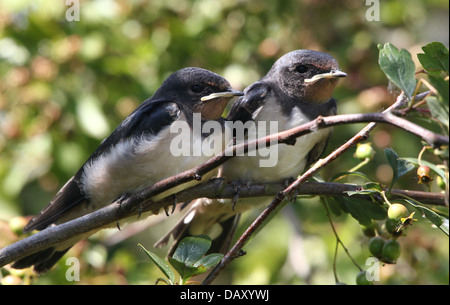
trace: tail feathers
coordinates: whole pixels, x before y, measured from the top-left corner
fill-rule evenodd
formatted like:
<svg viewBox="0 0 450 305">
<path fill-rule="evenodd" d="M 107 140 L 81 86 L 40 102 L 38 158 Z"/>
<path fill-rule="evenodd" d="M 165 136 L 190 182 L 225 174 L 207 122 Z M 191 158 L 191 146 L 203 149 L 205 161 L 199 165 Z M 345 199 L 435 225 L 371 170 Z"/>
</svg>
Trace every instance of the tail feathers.
<svg viewBox="0 0 450 305">
<path fill-rule="evenodd" d="M 57 251 L 52 247 L 30 255 L 19 260 L 15 262 L 11 267 L 17 269 L 22 269 L 34 266 L 35 272 L 39 274 L 43 273 L 47 271 L 56 264 L 59 260 L 70 248 L 70 247 L 66 249 L 61 251 Z"/>
<path fill-rule="evenodd" d="M 175 227 L 159 240 L 154 246 L 157 247 L 163 247 L 167 245 L 172 236 L 174 240 L 168 253 L 169 257 L 173 255 L 181 240 L 186 237 L 201 234 L 210 236 L 212 239 L 212 244 L 209 253 L 227 253 L 240 217 L 240 214 L 236 214 L 224 213 L 224 211 L 219 211 L 205 207 L 205 203 L 200 200 L 193 205 L 186 214 L 175 226 Z"/>
<path fill-rule="evenodd" d="M 212 240 L 212 245 L 208 252 L 211 253 L 221 253 L 225 254 L 229 251 L 231 244 L 234 235 L 240 219 L 241 214 L 237 214 L 235 215 L 225 220 L 226 221 L 219 222 L 220 227 L 221 225 L 222 231 L 219 236 Z"/>
</svg>

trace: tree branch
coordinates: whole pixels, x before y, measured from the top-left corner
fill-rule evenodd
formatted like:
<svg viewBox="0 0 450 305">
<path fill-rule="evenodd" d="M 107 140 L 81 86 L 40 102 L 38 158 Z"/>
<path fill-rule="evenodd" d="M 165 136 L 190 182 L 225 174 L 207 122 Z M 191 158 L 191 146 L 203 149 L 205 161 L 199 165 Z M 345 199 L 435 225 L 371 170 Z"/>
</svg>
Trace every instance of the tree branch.
<svg viewBox="0 0 450 305">
<path fill-rule="evenodd" d="M 81 217 L 56 226 L 50 227 L 33 235 L 0 250 L 0 266 L 2 266 L 39 251 L 53 246 L 58 243 L 86 232 L 86 227 L 97 228 L 100 221 L 104 226 L 109 223 L 103 219 L 117 218 L 121 216 L 121 207 L 117 204 L 113 204 L 94 212 Z M 204 184 L 201 184 L 177 193 L 176 198 L 181 202 L 187 202 L 197 198 L 204 197 L 212 199 L 232 199 L 235 195 L 236 182 L 227 183 L 223 178 L 215 178 Z M 298 190 L 297 195 L 330 196 L 348 196 L 347 192 L 362 190 L 361 186 L 351 184 L 310 182 L 302 185 Z M 240 198 L 274 196 L 285 188 L 284 183 L 249 184 L 245 182 L 240 182 Z M 445 202 L 444 194 L 423 192 L 419 191 L 409 191 L 393 189 L 391 193 L 393 199 L 400 198 L 405 195 L 423 203 L 444 206 Z M 156 212 L 169 207 L 173 205 L 175 195 L 171 195 L 159 201 L 153 202 L 146 211 L 152 211 Z M 368 195 L 353 195 L 353 197 L 359 197 L 365 199 L 370 199 Z"/>
<path fill-rule="evenodd" d="M 433 133 L 394 115 L 372 114 L 357 114 L 353 115 L 339 115 L 324 118 L 320 117 L 313 121 L 295 128 L 253 141 L 228 147 L 219 155 L 192 169 L 165 179 L 138 193 L 131 195 L 120 202 L 115 202 L 105 207 L 87 215 L 57 226 L 53 226 L 14 244 L 0 250 L 0 266 L 4 265 L 49 247 L 78 235 L 105 227 L 117 221 L 148 211 L 157 211 L 164 207 L 173 205 L 175 196 L 170 196 L 158 202 L 152 202 L 151 198 L 181 184 L 194 180 L 201 180 L 202 175 L 216 168 L 231 158 L 235 156 L 237 151 L 248 151 L 249 147 L 260 147 L 262 143 L 266 146 L 277 143 L 292 143 L 296 138 L 319 129 L 341 124 L 368 122 L 374 121 L 392 124 L 418 136 L 432 145 L 448 144 L 448 137 Z M 302 182 L 296 182 L 282 192 L 280 186 L 272 195 L 277 192 L 276 201 L 281 200 L 295 190 L 316 171 L 331 161 L 321 164 L 317 164 L 304 174 Z M 206 188 L 214 185 L 206 184 L 205 189 L 197 188 L 192 188 L 177 194 L 177 198 L 180 202 L 206 196 Z M 345 151 L 357 142 L 344 145 L 335 151 Z M 234 187 L 233 193 L 225 197 L 226 193 L 220 193 L 221 197 L 211 197 L 214 198 L 234 198 Z M 366 135 L 358 135 L 360 141 L 368 137 L 368 130 Z M 334 153 L 327 158 L 333 159 L 342 153 Z M 248 196 L 256 196 L 254 187 Z M 189 196 L 183 197 L 186 192 L 192 192 Z M 268 186 L 263 186 L 266 191 Z"/>
<path fill-rule="evenodd" d="M 230 264 L 232 260 L 238 257 L 242 248 L 268 217 L 272 213 L 273 213 L 283 200 L 292 196 L 299 188 L 304 183 L 322 168 L 330 163 L 352 147 L 368 138 L 370 133 L 375 127 L 377 123 L 371 122 L 353 137 L 325 158 L 318 161 L 289 186 L 277 194 L 272 201 L 251 224 L 221 261 L 206 278 L 202 284 L 210 284 L 224 268 Z M 394 103 L 381 114 L 369 114 L 363 118 L 371 117 L 376 122 L 380 122 L 392 124 L 416 135 L 420 137 L 432 146 L 447 145 L 449 141 L 448 137 L 436 134 L 429 131 L 423 134 L 424 128 L 405 120 L 394 116 L 389 113 L 393 110 L 399 108 L 407 103 L 407 96 L 402 92 Z M 323 118 L 319 118 L 304 125 L 316 124 L 318 128 L 323 127 L 323 122 L 331 125 L 334 118 L 329 117 Z M 415 100 L 422 99 L 422 96 L 426 96 L 429 92 L 416 96 Z M 360 115 L 349 115 L 348 119 L 353 120 Z M 289 133 L 289 130 L 284 133 Z"/>
</svg>

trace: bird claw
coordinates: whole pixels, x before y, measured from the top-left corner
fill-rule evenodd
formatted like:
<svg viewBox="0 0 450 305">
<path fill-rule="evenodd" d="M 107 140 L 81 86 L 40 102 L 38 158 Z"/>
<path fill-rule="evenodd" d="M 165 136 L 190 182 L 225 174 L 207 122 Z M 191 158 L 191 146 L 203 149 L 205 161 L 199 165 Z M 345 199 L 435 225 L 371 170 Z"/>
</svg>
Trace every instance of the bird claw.
<svg viewBox="0 0 450 305">
<path fill-rule="evenodd" d="M 171 214 L 173 214 L 176 208 L 177 202 L 178 204 L 177 194 L 174 194 L 174 201 L 173 201 Z"/>
<path fill-rule="evenodd" d="M 296 199 L 298 195 L 298 190 L 294 190 L 294 191 L 288 194 L 287 196 L 287 200 L 291 202 L 294 202 Z"/>
<path fill-rule="evenodd" d="M 288 193 L 286 197 L 287 200 L 293 202 L 297 198 L 298 194 L 298 190 L 296 189 L 293 191 Z M 284 183 L 284 187 L 287 188 L 296 180 L 292 177 L 285 179 Z"/>
<path fill-rule="evenodd" d="M 116 203 L 120 205 L 132 194 L 129 193 L 125 193 L 123 194 L 115 200 Z"/>
<path fill-rule="evenodd" d="M 231 184 L 233 184 L 235 193 L 232 202 L 232 209 L 233 213 L 235 211 L 235 207 L 239 198 L 240 191 L 241 187 L 240 185 L 240 181 L 235 181 Z"/>
<path fill-rule="evenodd" d="M 290 185 L 296 180 L 292 177 L 285 179 L 284 183 L 284 187 L 286 188 L 290 186 Z"/>
<path fill-rule="evenodd" d="M 178 203 L 177 196 L 176 194 L 173 194 L 174 198 L 172 205 L 172 210 L 169 214 L 169 206 L 165 206 L 164 209 L 166 216 L 169 216 L 174 213 L 177 203 Z"/>
<path fill-rule="evenodd" d="M 232 211 L 235 212 L 235 207 L 239 198 L 241 187 L 242 189 L 242 184 L 244 184 L 244 182 L 237 180 L 238 181 L 233 181 L 232 184 L 234 186 L 235 194 L 233 198 L 232 205 Z M 247 187 L 249 190 L 252 184 L 250 181 L 246 181 L 248 182 L 245 182 L 245 187 Z"/>
</svg>

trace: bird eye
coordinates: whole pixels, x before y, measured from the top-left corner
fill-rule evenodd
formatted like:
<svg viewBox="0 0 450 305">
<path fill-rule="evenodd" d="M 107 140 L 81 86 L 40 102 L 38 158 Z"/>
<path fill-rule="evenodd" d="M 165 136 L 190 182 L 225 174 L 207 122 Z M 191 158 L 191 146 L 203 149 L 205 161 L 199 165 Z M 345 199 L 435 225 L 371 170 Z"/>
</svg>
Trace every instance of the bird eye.
<svg viewBox="0 0 450 305">
<path fill-rule="evenodd" d="M 203 86 L 197 84 L 192 86 L 191 87 L 191 91 L 195 93 L 199 93 L 203 91 Z"/>
<path fill-rule="evenodd" d="M 304 73 L 308 71 L 309 69 L 310 68 L 306 65 L 298 65 L 297 67 L 296 65 L 295 71 L 299 73 Z"/>
</svg>

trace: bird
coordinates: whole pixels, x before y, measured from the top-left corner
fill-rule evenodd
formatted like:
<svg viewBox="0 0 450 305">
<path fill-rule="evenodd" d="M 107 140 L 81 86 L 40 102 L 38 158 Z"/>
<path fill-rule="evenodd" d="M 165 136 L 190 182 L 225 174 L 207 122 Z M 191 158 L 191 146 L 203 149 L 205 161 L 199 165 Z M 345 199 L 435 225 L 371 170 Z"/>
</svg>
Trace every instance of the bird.
<svg viewBox="0 0 450 305">
<path fill-rule="evenodd" d="M 139 191 L 163 179 L 199 165 L 211 157 L 203 154 L 189 154 L 176 156 L 172 150 L 171 144 L 178 135 L 171 128 L 177 123 L 182 123 L 189 128 L 187 132 L 189 143 L 201 140 L 209 143 L 216 140 L 220 142 L 221 134 L 213 133 L 195 132 L 192 127 L 197 123 L 201 125 L 213 120 L 223 124 L 224 120 L 221 116 L 228 102 L 236 96 L 242 96 L 242 92 L 232 89 L 230 83 L 223 77 L 211 71 L 195 67 L 187 67 L 172 73 L 161 85 L 152 96 L 141 104 L 103 141 L 78 171 L 59 191 L 49 204 L 25 226 L 24 231 L 43 230 L 50 226 L 57 225 L 82 216 L 101 208 L 122 197 Z M 33 266 L 36 273 L 43 273 L 49 269 L 77 242 L 94 233 L 89 232 L 21 259 L 12 264 L 12 268 L 21 269 Z M 166 192 L 159 199 L 200 182 L 192 181 Z M 224 147 L 216 144 L 215 153 L 220 153 Z M 198 115 L 202 118 L 200 122 L 195 122 Z"/>
<path fill-rule="evenodd" d="M 289 52 L 276 61 L 266 75 L 246 88 L 243 96 L 238 98 L 232 106 L 227 119 L 232 122 L 255 122 L 255 127 L 239 133 L 235 132 L 235 135 L 244 134 L 245 138 L 235 138 L 236 144 L 249 139 L 256 139 L 267 135 L 268 126 L 259 129 L 259 123 L 269 123 L 274 122 L 278 132 L 292 128 L 308 122 L 320 116 L 328 116 L 336 114 L 337 100 L 332 96 L 339 79 L 347 75 L 339 69 L 338 62 L 329 54 L 317 51 L 301 49 Z M 279 144 L 269 147 L 276 156 L 275 164 L 262 166 L 261 162 L 268 158 L 257 153 L 253 155 L 236 156 L 224 164 L 221 170 L 223 178 L 229 182 L 237 181 L 249 183 L 286 182 L 302 173 L 305 169 L 319 159 L 327 145 L 332 129 L 328 127 L 297 138 L 294 145 Z M 169 243 L 170 235 L 174 238 L 169 254 L 173 253 L 179 242 L 186 236 L 203 234 L 208 235 L 214 240 L 210 251 L 227 252 L 241 213 L 257 206 L 269 203 L 272 197 L 260 197 L 258 198 L 242 198 L 235 202 L 229 199 L 218 199 L 198 198 L 191 203 L 185 217 L 180 220 L 171 231 L 161 238 L 155 245 L 160 247 Z"/>
</svg>

